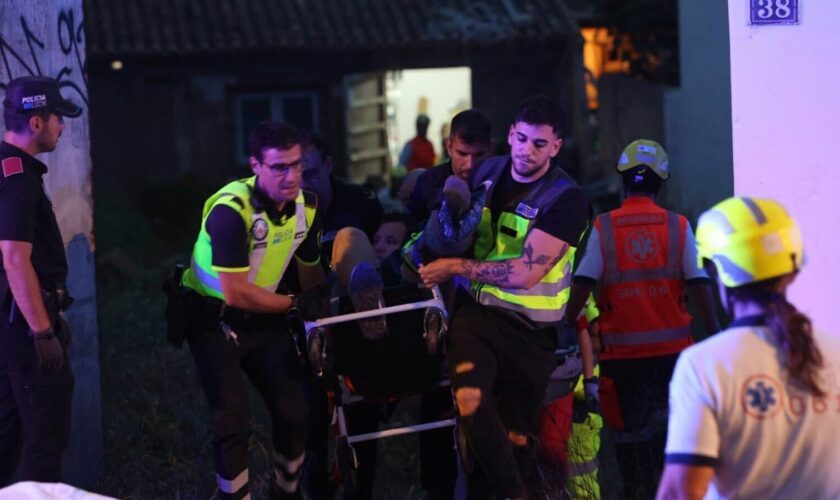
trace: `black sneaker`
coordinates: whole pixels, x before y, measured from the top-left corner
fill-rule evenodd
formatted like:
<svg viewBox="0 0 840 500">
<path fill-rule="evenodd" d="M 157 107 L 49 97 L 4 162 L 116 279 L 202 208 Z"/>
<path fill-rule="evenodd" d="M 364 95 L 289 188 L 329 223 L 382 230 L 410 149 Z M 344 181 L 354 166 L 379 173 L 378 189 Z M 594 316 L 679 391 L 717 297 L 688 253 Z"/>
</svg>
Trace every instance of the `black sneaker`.
<svg viewBox="0 0 840 500">
<path fill-rule="evenodd" d="M 384 307 L 384 301 L 382 291 L 384 286 L 381 277 L 376 269 L 369 263 L 363 261 L 356 265 L 351 272 L 348 287 L 351 301 L 356 312 L 367 311 Z M 377 340 L 382 338 L 388 333 L 385 315 L 359 320 L 359 325 L 364 337 L 370 340 Z"/>
</svg>

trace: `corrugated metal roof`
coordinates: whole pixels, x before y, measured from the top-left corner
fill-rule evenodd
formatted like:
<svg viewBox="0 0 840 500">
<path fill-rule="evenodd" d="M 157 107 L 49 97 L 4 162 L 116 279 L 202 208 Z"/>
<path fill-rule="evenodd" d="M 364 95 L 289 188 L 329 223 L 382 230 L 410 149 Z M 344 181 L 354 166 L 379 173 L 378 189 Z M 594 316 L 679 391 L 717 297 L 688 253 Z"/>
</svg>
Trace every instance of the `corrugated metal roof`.
<svg viewBox="0 0 840 500">
<path fill-rule="evenodd" d="M 574 30 L 562 0 L 207 0 L 83 0 L 88 53 L 93 57 L 126 56 L 149 56 L 158 57 L 249 52 L 284 49 L 329 50 L 346 50 L 419 47 L 444 43 L 487 45 L 504 41 L 564 39 Z"/>
</svg>

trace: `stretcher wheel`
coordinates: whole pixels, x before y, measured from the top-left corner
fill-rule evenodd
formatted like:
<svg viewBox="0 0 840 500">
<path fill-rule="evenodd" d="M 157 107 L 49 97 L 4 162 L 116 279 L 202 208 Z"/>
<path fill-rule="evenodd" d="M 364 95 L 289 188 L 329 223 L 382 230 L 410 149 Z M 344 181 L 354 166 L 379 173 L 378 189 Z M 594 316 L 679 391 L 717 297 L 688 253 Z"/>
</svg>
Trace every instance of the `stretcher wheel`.
<svg viewBox="0 0 840 500">
<path fill-rule="evenodd" d="M 440 340 L 445 330 L 445 319 L 441 310 L 435 307 L 426 309 L 424 319 L 424 332 L 423 336 L 426 343 L 427 349 L 429 354 L 435 354 L 438 352 Z"/>
<path fill-rule="evenodd" d="M 307 333 L 307 350 L 310 367 L 315 375 L 319 377 L 323 375 L 326 363 L 326 345 L 324 332 L 323 328 L 315 327 Z"/>
<path fill-rule="evenodd" d="M 358 481 L 357 472 L 358 464 L 355 452 L 348 440 L 347 436 L 340 436 L 336 442 L 336 458 L 338 467 L 343 481 L 345 494 L 352 494 L 356 492 L 358 488 Z"/>
</svg>

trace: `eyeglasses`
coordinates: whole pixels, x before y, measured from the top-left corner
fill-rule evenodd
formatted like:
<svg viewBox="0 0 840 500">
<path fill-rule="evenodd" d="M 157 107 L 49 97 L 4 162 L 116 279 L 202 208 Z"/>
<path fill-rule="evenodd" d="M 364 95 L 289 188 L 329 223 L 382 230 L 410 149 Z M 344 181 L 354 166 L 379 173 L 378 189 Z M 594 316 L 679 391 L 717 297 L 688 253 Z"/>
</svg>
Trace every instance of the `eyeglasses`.
<svg viewBox="0 0 840 500">
<path fill-rule="evenodd" d="M 263 164 L 272 171 L 284 177 L 288 175 L 291 170 L 298 173 L 303 169 L 303 162 L 301 158 L 291 163 L 281 163 L 267 164 L 263 162 Z"/>
</svg>

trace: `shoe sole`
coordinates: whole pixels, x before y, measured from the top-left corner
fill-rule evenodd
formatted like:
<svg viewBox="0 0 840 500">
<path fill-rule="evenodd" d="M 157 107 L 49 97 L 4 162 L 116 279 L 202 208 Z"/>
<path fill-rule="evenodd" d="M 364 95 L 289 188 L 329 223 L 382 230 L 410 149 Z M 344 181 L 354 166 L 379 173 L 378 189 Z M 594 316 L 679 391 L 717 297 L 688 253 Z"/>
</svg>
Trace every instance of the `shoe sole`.
<svg viewBox="0 0 840 500">
<path fill-rule="evenodd" d="M 350 276 L 349 289 L 350 298 L 356 312 L 368 311 L 384 307 L 384 301 L 382 292 L 383 282 L 378 272 L 369 264 L 363 262 L 356 266 Z M 387 323 L 384 315 L 358 320 L 359 325 L 364 337 L 371 340 L 377 340 L 387 335 Z"/>
</svg>

